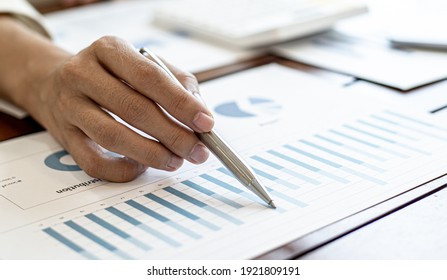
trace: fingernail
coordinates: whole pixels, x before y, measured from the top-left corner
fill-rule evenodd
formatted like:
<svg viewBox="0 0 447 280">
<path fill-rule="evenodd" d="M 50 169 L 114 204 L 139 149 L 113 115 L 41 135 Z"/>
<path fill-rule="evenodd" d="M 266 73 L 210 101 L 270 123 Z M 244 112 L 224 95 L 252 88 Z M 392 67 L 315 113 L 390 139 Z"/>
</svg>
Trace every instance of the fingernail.
<svg viewBox="0 0 447 280">
<path fill-rule="evenodd" d="M 214 125 L 214 119 L 211 117 L 202 112 L 198 112 L 193 120 L 193 123 L 199 131 L 197 132 L 207 132 L 211 130 Z"/>
<path fill-rule="evenodd" d="M 201 163 L 205 162 L 208 158 L 209 156 L 209 152 L 208 150 L 203 144 L 199 143 L 198 145 L 197 143 L 190 154 L 189 159 L 194 163 Z"/>
<path fill-rule="evenodd" d="M 176 155 L 172 154 L 170 160 L 168 162 L 167 167 L 171 170 L 176 170 L 180 167 L 181 167 L 183 163 L 183 159 L 179 157 Z"/>
</svg>

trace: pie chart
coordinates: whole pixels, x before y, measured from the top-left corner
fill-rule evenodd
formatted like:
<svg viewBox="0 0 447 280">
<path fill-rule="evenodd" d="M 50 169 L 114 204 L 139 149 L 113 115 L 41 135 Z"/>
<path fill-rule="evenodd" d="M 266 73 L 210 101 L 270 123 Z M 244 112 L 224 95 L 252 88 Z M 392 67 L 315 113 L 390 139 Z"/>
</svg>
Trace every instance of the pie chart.
<svg viewBox="0 0 447 280">
<path fill-rule="evenodd" d="M 236 100 L 223 103 L 215 107 L 215 112 L 219 114 L 227 117 L 240 118 L 248 118 L 264 116 L 271 116 L 276 115 L 281 111 L 282 106 L 273 100 L 265 98 L 254 97 L 250 97 L 242 100 Z"/>
</svg>

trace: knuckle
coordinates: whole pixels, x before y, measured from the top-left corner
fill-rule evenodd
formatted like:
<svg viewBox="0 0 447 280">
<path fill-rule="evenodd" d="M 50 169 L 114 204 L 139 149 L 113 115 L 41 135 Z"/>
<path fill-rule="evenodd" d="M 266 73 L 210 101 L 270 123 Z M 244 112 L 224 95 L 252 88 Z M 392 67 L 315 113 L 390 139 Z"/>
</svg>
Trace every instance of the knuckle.
<svg viewBox="0 0 447 280">
<path fill-rule="evenodd" d="M 131 95 L 126 95 L 121 98 L 119 106 L 122 111 L 123 116 L 127 116 L 128 120 L 128 122 L 135 123 L 142 123 L 147 121 L 149 113 L 150 113 L 148 110 L 149 106 L 144 106 L 145 102 L 143 101 L 139 98 L 135 96 Z"/>
<path fill-rule="evenodd" d="M 188 135 L 187 135 L 182 131 L 177 130 L 179 129 L 175 129 L 175 130 L 168 134 L 168 137 L 166 141 L 166 146 L 170 147 L 171 149 L 177 153 L 184 154 L 185 154 L 184 150 L 186 149 L 187 139 Z"/>
<path fill-rule="evenodd" d="M 94 126 L 95 132 L 94 130 L 95 136 L 95 141 L 102 146 L 106 148 L 111 148 L 119 146 L 122 141 L 122 131 L 113 126 L 109 125 L 99 125 L 101 124 Z M 95 120 L 92 121 L 96 122 Z"/>
<path fill-rule="evenodd" d="M 107 49 L 111 49 L 122 39 L 118 39 L 120 38 L 114 36 L 106 35 L 93 42 L 91 46 L 95 49 L 102 50 Z"/>
<path fill-rule="evenodd" d="M 161 161 L 162 157 L 161 153 L 157 152 L 157 149 L 146 149 L 143 153 L 143 158 L 144 164 L 156 168 L 161 166 Z"/>
<path fill-rule="evenodd" d="M 83 75 L 84 71 L 83 73 L 81 66 L 80 68 L 80 63 L 76 57 L 72 57 L 63 64 L 60 69 L 59 73 L 60 77 L 64 83 L 67 81 L 71 81 L 80 79 Z"/>
<path fill-rule="evenodd" d="M 181 72 L 179 75 L 179 79 L 187 83 L 198 84 L 198 80 L 197 80 L 196 76 L 189 72 Z"/>
<path fill-rule="evenodd" d="M 180 115 L 183 111 L 184 112 L 191 97 L 191 96 L 184 91 L 179 91 L 181 92 L 174 97 L 176 98 L 172 98 L 171 108 L 173 113 L 176 115 Z"/>
</svg>

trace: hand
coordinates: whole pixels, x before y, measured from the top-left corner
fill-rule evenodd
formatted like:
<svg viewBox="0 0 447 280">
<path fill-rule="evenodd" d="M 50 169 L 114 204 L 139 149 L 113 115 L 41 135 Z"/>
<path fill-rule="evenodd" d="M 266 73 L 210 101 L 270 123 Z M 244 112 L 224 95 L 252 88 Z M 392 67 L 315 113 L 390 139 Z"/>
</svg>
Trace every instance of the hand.
<svg viewBox="0 0 447 280">
<path fill-rule="evenodd" d="M 68 57 L 54 66 L 59 65 L 45 76 L 37 91 L 27 103 L 28 110 L 62 145 L 72 156 L 79 166 L 91 176 L 118 182 L 129 181 L 150 167 L 171 171 L 178 169 L 182 164 L 184 159 L 194 163 L 202 163 L 208 158 L 209 152 L 193 133 L 210 131 L 214 123 L 211 113 L 192 96 L 191 92 L 198 91 L 198 85 L 194 76 L 168 65 L 184 87 L 176 85 L 160 67 L 137 52 L 129 43 L 114 37 L 105 37 L 98 40 L 75 56 Z M 104 109 L 113 113 L 134 127 L 154 137 L 158 141 L 149 139 L 140 135 L 114 119 Z M 102 147 L 124 156 L 113 157 L 103 151 Z M 160 107 L 166 110 L 174 119 L 164 112 Z"/>
</svg>

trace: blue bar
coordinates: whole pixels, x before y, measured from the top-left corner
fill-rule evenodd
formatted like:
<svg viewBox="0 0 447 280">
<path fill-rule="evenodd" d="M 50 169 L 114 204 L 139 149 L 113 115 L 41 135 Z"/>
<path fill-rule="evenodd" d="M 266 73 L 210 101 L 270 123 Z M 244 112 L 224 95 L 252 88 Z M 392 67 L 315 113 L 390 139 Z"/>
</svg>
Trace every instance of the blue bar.
<svg viewBox="0 0 447 280">
<path fill-rule="evenodd" d="M 377 148 L 381 148 L 378 145 L 368 142 L 346 134 L 331 129 L 329 132 L 343 137 L 357 142 L 368 146 L 370 147 Z"/>
<path fill-rule="evenodd" d="M 299 142 L 303 143 L 309 146 L 316 148 L 325 152 L 331 154 L 335 156 L 346 160 L 357 164 L 362 164 L 363 162 L 359 160 L 353 158 L 342 154 L 331 150 L 316 144 L 310 142 L 305 140 L 299 140 Z"/>
<path fill-rule="evenodd" d="M 152 210 L 137 202 L 133 200 L 130 200 L 125 203 L 135 208 L 149 216 L 157 220 L 166 224 L 183 233 L 194 239 L 200 239 L 201 237 L 200 235 L 171 220 L 164 216 L 159 214 Z"/>
<path fill-rule="evenodd" d="M 351 174 L 374 182 L 382 185 L 385 182 L 375 179 L 375 178 L 358 171 L 352 169 L 347 167 L 345 167 L 339 164 L 334 163 L 330 161 L 314 155 L 310 153 L 305 152 L 298 149 L 289 145 L 285 145 L 285 147 L 297 152 L 301 153 L 306 156 L 314 159 L 328 165 L 332 167 L 339 168 Z"/>
<path fill-rule="evenodd" d="M 388 138 L 377 135 L 373 133 L 368 132 L 358 128 L 350 126 L 351 125 L 342 125 L 345 127 L 349 129 L 365 135 L 381 140 L 385 142 L 391 143 L 394 144 L 397 142 Z"/>
<path fill-rule="evenodd" d="M 244 191 L 239 189 L 239 188 L 234 187 L 231 185 L 218 179 L 211 176 L 207 174 L 203 174 L 199 176 L 215 184 L 225 188 L 230 191 L 237 194 L 241 194 L 245 192 Z M 224 170 L 226 170 L 225 168 Z"/>
<path fill-rule="evenodd" d="M 88 259 L 96 259 L 98 258 L 94 256 L 81 247 L 76 244 L 51 228 L 44 228 L 43 231 L 58 241 L 74 251 L 79 254 Z"/>
<path fill-rule="evenodd" d="M 239 209 L 243 207 L 244 206 L 223 196 L 203 187 L 191 181 L 187 180 L 186 180 L 182 182 L 182 183 L 204 194 L 212 197 L 224 203 L 237 209 Z"/>
<path fill-rule="evenodd" d="M 379 130 L 392 134 L 397 135 L 399 135 L 399 133 L 393 130 L 388 129 L 381 126 L 379 126 L 363 120 L 358 120 L 358 122 L 367 126 L 378 129 Z"/>
<path fill-rule="evenodd" d="M 192 213 L 181 208 L 151 193 L 144 195 L 148 198 L 176 212 L 181 215 L 202 225 L 214 231 L 216 231 L 220 229 L 221 228 L 193 214 Z"/>
<path fill-rule="evenodd" d="M 275 176 L 265 172 L 256 168 L 253 168 L 256 174 L 265 178 L 273 181 L 289 188 L 295 190 L 299 188 L 300 187 L 296 185 L 285 180 L 279 178 Z"/>
<path fill-rule="evenodd" d="M 397 135 L 404 138 L 415 141 L 418 139 L 403 134 L 396 131 L 391 130 L 387 128 L 374 124 L 371 123 L 366 121 L 360 120 L 357 121 L 362 124 L 370 127 L 375 128 L 382 131 L 392 134 Z"/>
<path fill-rule="evenodd" d="M 420 153 L 425 155 L 429 155 L 431 153 L 426 152 L 416 148 L 409 146 L 405 144 L 399 143 L 395 141 L 379 136 L 372 133 L 367 132 L 360 129 L 355 128 L 348 125 L 345 125 L 345 127 L 363 134 L 380 139 L 386 142 L 394 144 L 407 149 Z"/>
<path fill-rule="evenodd" d="M 329 130 L 329 132 L 346 138 L 357 142 L 383 151 L 396 156 L 403 158 L 409 158 L 409 156 L 393 151 L 375 144 L 370 143 L 368 142 L 346 134 L 333 130 Z"/>
<path fill-rule="evenodd" d="M 106 229 L 126 240 L 145 251 L 147 251 L 151 249 L 152 248 L 139 240 L 135 238 L 118 228 L 97 216 L 93 214 L 89 214 L 85 216 L 85 217 L 96 223 Z"/>
<path fill-rule="evenodd" d="M 399 126 L 399 123 L 393 121 L 376 115 L 371 115 L 371 117 L 381 121 L 384 122 L 395 125 L 395 126 Z"/>
<path fill-rule="evenodd" d="M 318 185 L 322 183 L 319 181 L 304 175 L 298 173 L 292 170 L 290 170 L 286 168 L 276 164 L 270 161 L 265 159 L 258 156 L 252 156 L 252 159 L 281 171 L 307 182 L 314 185 Z"/>
<path fill-rule="evenodd" d="M 389 123 L 394 125 L 397 126 L 405 128 L 413 132 L 415 131 L 419 133 L 424 135 L 428 135 L 434 138 L 439 139 L 445 141 L 447 141 L 447 138 L 434 134 L 409 126 L 396 122 L 374 115 L 371 116 L 374 118 L 380 120 L 380 121 Z"/>
<path fill-rule="evenodd" d="M 267 189 L 274 197 L 278 197 L 282 199 L 299 207 L 303 208 L 308 206 L 309 205 L 305 203 L 287 195 L 281 192 L 273 190 L 273 189 L 267 187 Z"/>
<path fill-rule="evenodd" d="M 368 168 L 378 172 L 382 172 L 386 171 L 381 168 L 371 165 L 360 160 L 356 159 L 326 148 L 308 141 L 304 140 L 298 140 L 301 142 L 307 145 L 315 148 L 338 157 L 346 160 L 356 164 L 362 165 Z M 321 158 L 320 158 L 322 160 L 326 160 Z M 341 166 L 342 165 L 338 166 L 341 167 Z M 316 160 L 316 155 L 315 158 Z"/>
<path fill-rule="evenodd" d="M 106 210 L 124 220 L 141 229 L 159 239 L 163 241 L 172 246 L 177 247 L 181 246 L 181 244 L 175 240 L 174 240 L 160 232 L 142 223 L 134 218 L 123 212 L 114 207 L 107 207 Z"/>
<path fill-rule="evenodd" d="M 302 162 L 293 158 L 287 156 L 283 154 L 273 150 L 272 150 L 267 151 L 267 152 L 280 158 L 290 162 L 294 164 L 304 168 L 313 172 L 318 172 L 320 169 Z"/>
<path fill-rule="evenodd" d="M 352 169 L 347 167 L 342 167 L 341 169 L 351 174 L 359 177 L 363 179 L 367 180 L 376 184 L 382 185 L 386 185 L 387 183 L 385 182 L 368 175 L 358 171 Z"/>
<path fill-rule="evenodd" d="M 168 192 L 197 206 L 206 210 L 207 211 L 212 213 L 234 224 L 239 225 L 243 224 L 243 222 L 219 210 L 211 206 L 192 197 L 171 187 L 167 187 L 163 189 Z"/>
<path fill-rule="evenodd" d="M 425 122 L 411 117 L 394 112 L 387 110 L 385 110 L 385 113 L 404 119 L 423 125 L 428 126 L 426 127 L 434 128 L 438 129 L 442 131 L 447 131 L 445 128 L 436 126 L 430 123 Z"/>
<path fill-rule="evenodd" d="M 344 178 L 332 174 L 325 171 L 309 165 L 290 157 L 276 151 L 270 150 L 268 152 L 278 157 L 288 161 L 302 167 L 306 168 L 307 165 L 307 169 L 316 173 L 320 174 L 329 178 L 345 184 L 350 182 Z"/>
<path fill-rule="evenodd" d="M 315 135 L 315 137 L 330 143 L 334 144 L 338 146 L 342 146 L 346 148 L 347 149 L 366 156 L 373 159 L 381 161 L 386 161 L 386 159 L 378 156 L 350 146 L 325 137 L 320 135 Z"/>
<path fill-rule="evenodd" d="M 63 224 L 65 224 L 74 230 L 83 235 L 87 238 L 96 243 L 107 250 L 115 254 L 124 259 L 133 259 L 133 258 L 124 252 L 123 252 L 116 247 L 104 240 L 99 237 L 76 223 L 72 221 L 67 221 Z"/>
<path fill-rule="evenodd" d="M 288 144 L 284 145 L 284 147 L 293 151 L 308 157 L 321 162 L 325 164 L 335 168 L 339 168 L 343 166 L 341 165 L 317 156 L 313 154 L 309 153 L 297 148 L 292 146 Z"/>
</svg>

